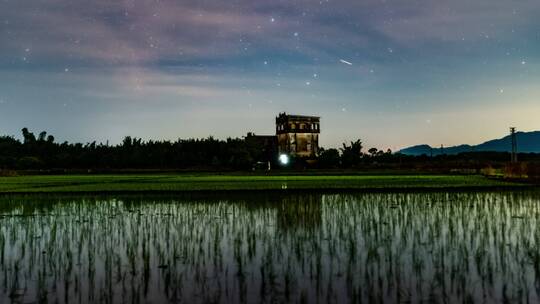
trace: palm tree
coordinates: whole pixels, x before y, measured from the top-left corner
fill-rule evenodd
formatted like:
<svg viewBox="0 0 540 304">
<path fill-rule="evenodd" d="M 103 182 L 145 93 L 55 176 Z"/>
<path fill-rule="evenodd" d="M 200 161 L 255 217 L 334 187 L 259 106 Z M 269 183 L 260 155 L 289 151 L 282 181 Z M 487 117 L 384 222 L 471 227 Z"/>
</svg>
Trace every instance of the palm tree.
<svg viewBox="0 0 540 304">
<path fill-rule="evenodd" d="M 342 161 L 342 165 L 345 167 L 351 167 L 359 163 L 362 153 L 362 143 L 360 139 L 359 139 L 354 142 L 351 142 L 351 146 L 347 146 L 344 142 L 343 144 L 343 148 L 341 148 L 342 156 L 341 155 Z"/>
</svg>

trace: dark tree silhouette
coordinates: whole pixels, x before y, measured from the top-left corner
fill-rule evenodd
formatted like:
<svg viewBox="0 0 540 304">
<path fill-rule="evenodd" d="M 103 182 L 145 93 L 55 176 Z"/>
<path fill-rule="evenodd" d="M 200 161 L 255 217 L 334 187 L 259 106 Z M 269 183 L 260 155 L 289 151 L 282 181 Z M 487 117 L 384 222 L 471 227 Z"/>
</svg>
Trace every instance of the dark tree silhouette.
<svg viewBox="0 0 540 304">
<path fill-rule="evenodd" d="M 342 162 L 342 165 L 347 168 L 353 167 L 358 165 L 361 159 L 362 153 L 362 143 L 360 139 L 356 140 L 358 141 L 352 142 L 351 142 L 350 146 L 348 146 L 344 143 L 343 142 L 343 147 L 341 150 L 342 154 L 341 158 Z"/>
<path fill-rule="evenodd" d="M 42 132 L 37 137 L 25 127 L 22 131 L 23 142 L 9 136 L 0 136 L 0 169 L 20 169 L 75 170 L 94 170 L 111 171 L 123 169 L 188 170 L 250 170 L 257 161 L 271 161 L 273 168 L 280 167 L 274 162 L 277 161 L 276 151 L 266 151 L 261 145 L 238 138 L 231 138 L 220 140 L 210 137 L 203 139 L 179 139 L 175 141 L 145 141 L 136 137 L 126 136 L 120 144 L 114 145 L 93 142 L 84 144 L 80 143 L 57 143 L 52 135 Z M 456 155 L 447 155 L 430 157 L 426 155 L 411 156 L 374 149 L 369 150 L 369 157 L 363 154 L 361 139 L 341 147 L 341 155 L 337 149 L 320 149 L 319 168 L 352 168 L 361 169 L 375 167 L 410 169 L 448 170 L 463 168 L 473 168 L 479 170 L 490 166 L 494 168 L 504 168 L 510 154 L 503 152 L 469 152 Z M 522 175 L 539 176 L 540 154 L 527 154 L 521 153 L 518 158 L 527 163 L 527 171 Z"/>
<path fill-rule="evenodd" d="M 376 154 L 380 151 L 376 148 L 370 148 L 368 151 L 369 154 L 370 152 L 371 156 L 373 156 L 378 155 Z"/>
<path fill-rule="evenodd" d="M 322 149 L 322 150 L 319 156 L 319 163 L 320 167 L 325 168 L 334 168 L 339 166 L 340 162 L 340 155 L 338 150 L 336 149 Z"/>
<path fill-rule="evenodd" d="M 55 137 L 42 131 L 37 138 L 25 127 L 21 132 L 24 139 L 22 143 L 12 137 L 0 137 L 0 169 L 111 169 L 182 169 L 207 170 L 250 169 L 254 161 L 259 158 L 261 153 L 257 147 L 248 146 L 244 140 L 239 138 L 223 140 L 218 140 L 211 137 L 204 139 L 179 139 L 173 142 L 169 141 L 144 141 L 140 138 L 126 136 L 121 144 L 113 146 L 94 142 L 84 144 L 80 143 L 55 143 Z"/>
<path fill-rule="evenodd" d="M 27 128 L 23 128 L 22 131 L 23 136 L 24 140 L 24 144 L 31 144 L 35 142 L 36 140 L 35 136 L 33 133 L 29 132 Z"/>
<path fill-rule="evenodd" d="M 44 142 L 46 140 L 47 132 L 43 131 L 39 134 L 38 139 L 39 142 Z"/>
</svg>

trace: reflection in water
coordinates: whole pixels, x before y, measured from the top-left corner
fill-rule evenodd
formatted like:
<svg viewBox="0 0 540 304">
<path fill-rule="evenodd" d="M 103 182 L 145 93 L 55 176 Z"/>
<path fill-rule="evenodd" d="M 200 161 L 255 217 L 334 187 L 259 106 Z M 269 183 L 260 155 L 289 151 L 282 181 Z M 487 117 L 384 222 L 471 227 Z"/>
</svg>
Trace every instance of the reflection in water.
<svg viewBox="0 0 540 304">
<path fill-rule="evenodd" d="M 299 229 L 312 230 L 316 228 L 319 228 L 322 222 L 322 203 L 323 195 L 311 195 L 299 194 L 295 195 L 291 194 L 291 195 L 281 197 L 277 200 L 278 204 L 271 204 L 267 207 L 277 209 L 276 219 L 278 227 L 283 230 L 294 230 Z"/>
<path fill-rule="evenodd" d="M 538 302 L 540 291 L 539 209 L 540 197 L 537 193 L 367 194 L 266 194 L 217 197 L 136 198 L 132 197 L 103 198 L 5 197 L 0 199 L 0 302 L 118 303 L 203 302 L 225 303 L 234 302 L 418 302 Z"/>
</svg>

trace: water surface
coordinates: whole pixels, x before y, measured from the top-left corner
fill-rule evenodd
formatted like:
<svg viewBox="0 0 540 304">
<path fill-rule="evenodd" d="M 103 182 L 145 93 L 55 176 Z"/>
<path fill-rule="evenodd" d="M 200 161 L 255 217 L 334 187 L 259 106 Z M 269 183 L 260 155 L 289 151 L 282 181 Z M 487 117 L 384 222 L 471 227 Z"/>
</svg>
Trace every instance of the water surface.
<svg viewBox="0 0 540 304">
<path fill-rule="evenodd" d="M 376 302 L 538 302 L 540 293 L 540 232 L 539 228 L 540 194 L 532 192 L 510 192 L 506 193 L 427 193 L 336 194 L 276 193 L 167 197 L 37 197 L 0 197 L 0 303 L 56 302 L 61 303 L 264 303 L 287 302 L 301 303 Z"/>
</svg>

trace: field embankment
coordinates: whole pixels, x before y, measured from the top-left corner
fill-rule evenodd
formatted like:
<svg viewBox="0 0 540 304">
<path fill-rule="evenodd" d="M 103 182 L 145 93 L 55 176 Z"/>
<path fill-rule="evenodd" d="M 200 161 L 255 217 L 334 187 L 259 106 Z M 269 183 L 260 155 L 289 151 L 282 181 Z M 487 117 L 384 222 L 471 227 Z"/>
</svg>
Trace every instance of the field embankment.
<svg viewBox="0 0 540 304">
<path fill-rule="evenodd" d="M 309 176 L 294 175 L 284 176 L 249 175 L 207 175 L 150 174 L 146 175 L 44 175 L 30 176 L 0 177 L 0 193 L 145 193 L 203 191 L 235 191 L 270 190 L 345 190 L 382 191 L 413 190 L 453 190 L 511 188 L 529 187 L 525 184 L 489 179 L 479 175 L 357 175 L 345 176 L 341 175 Z"/>
</svg>

